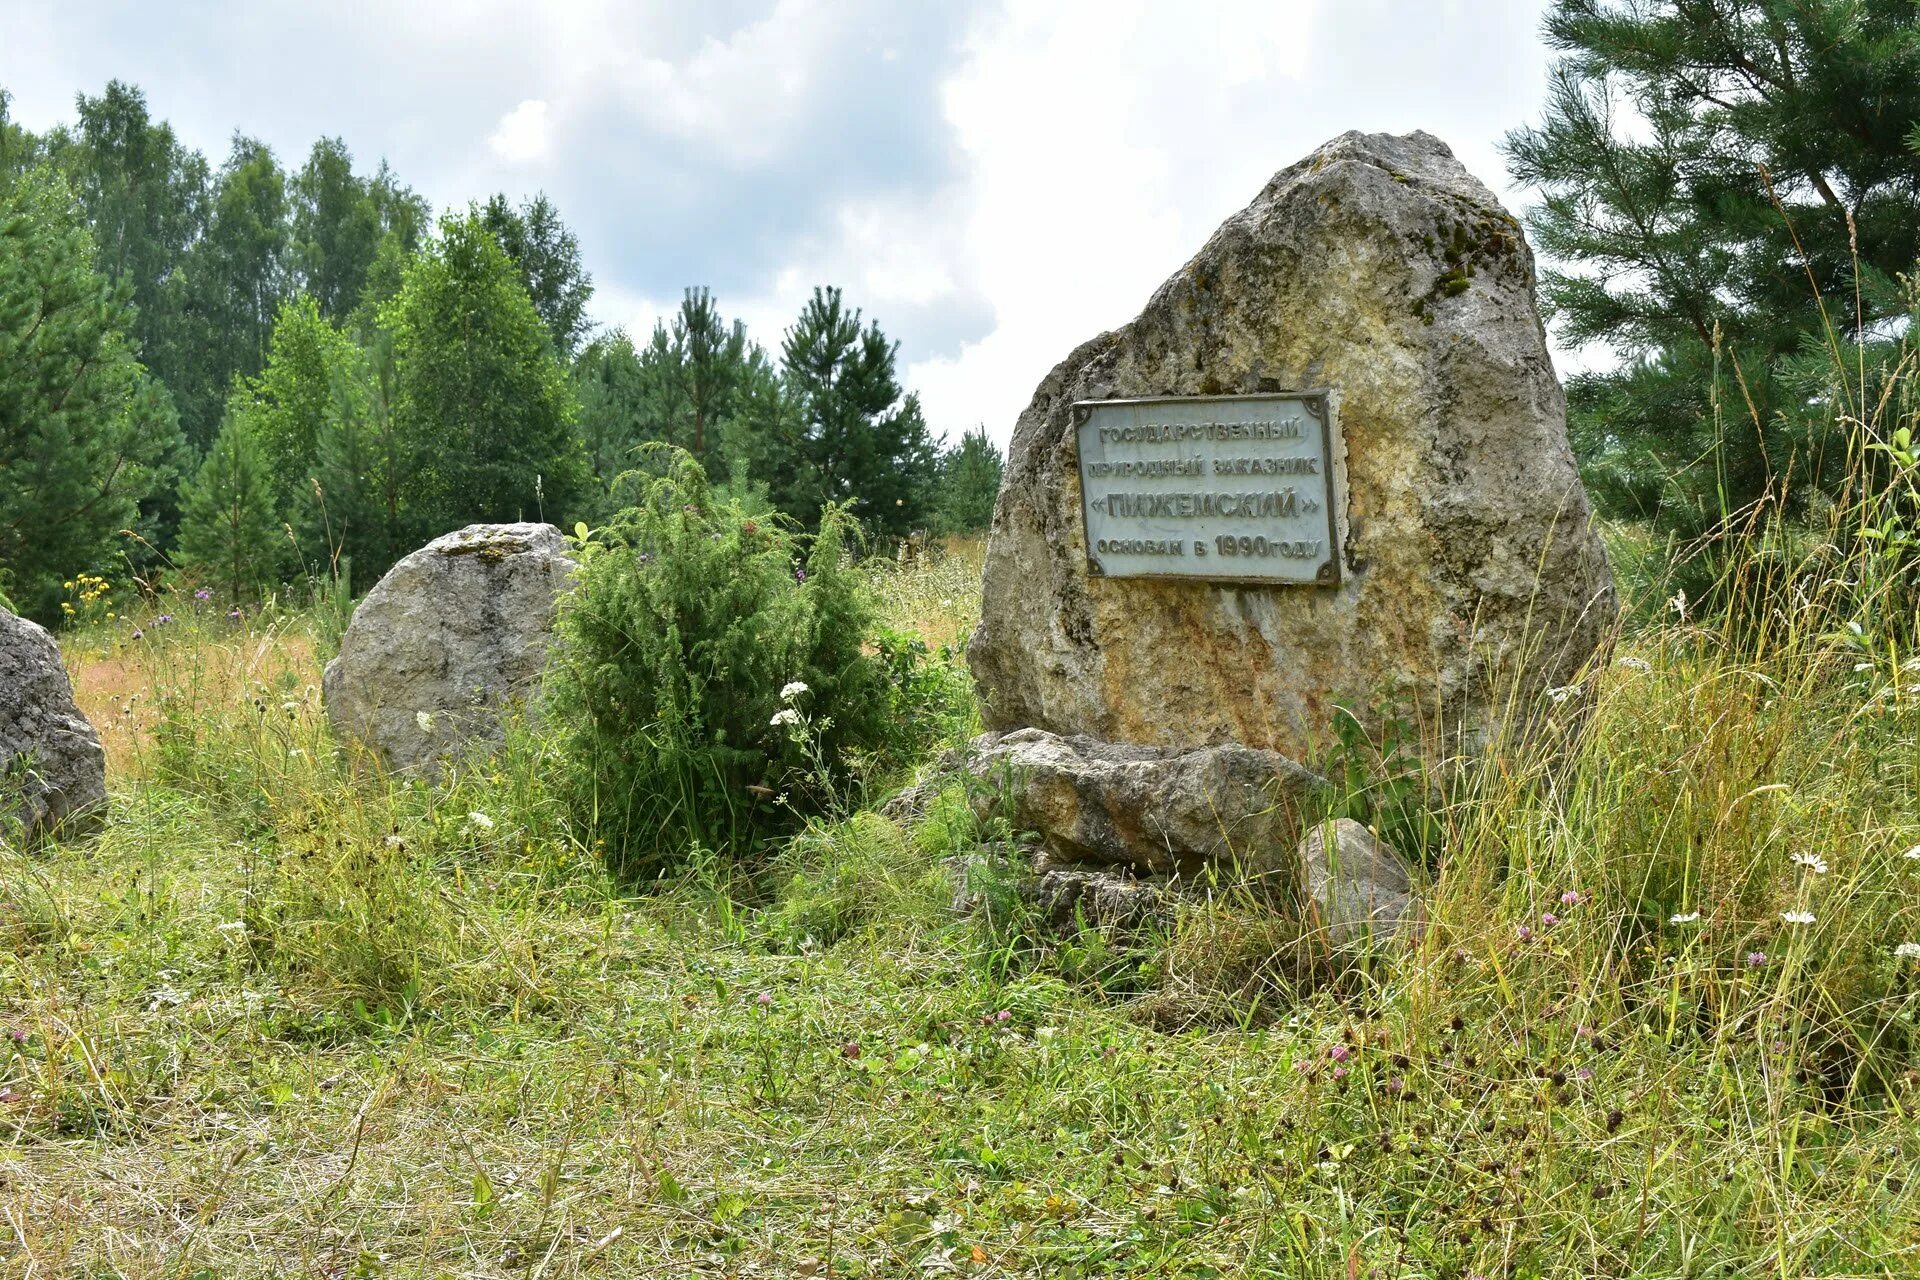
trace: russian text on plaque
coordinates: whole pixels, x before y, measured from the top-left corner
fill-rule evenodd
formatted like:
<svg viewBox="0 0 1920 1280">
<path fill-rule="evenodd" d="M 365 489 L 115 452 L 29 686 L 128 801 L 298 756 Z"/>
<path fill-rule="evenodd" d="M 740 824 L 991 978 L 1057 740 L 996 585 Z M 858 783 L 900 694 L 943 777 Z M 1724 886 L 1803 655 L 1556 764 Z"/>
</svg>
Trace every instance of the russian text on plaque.
<svg viewBox="0 0 1920 1280">
<path fill-rule="evenodd" d="M 1093 573 L 1107 577 L 1190 577 L 1260 584 L 1326 586 L 1339 582 L 1336 462 L 1338 435 L 1328 397 L 1323 391 L 1228 397 L 1184 397 L 1079 402 L 1075 407 L 1085 535 Z"/>
</svg>

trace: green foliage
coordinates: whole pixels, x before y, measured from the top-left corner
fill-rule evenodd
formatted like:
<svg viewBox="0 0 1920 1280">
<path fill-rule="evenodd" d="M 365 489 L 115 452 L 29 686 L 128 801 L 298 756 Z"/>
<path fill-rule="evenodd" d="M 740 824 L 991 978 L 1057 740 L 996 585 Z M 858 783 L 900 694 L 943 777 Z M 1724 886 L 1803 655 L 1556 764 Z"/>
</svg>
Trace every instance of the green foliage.
<svg viewBox="0 0 1920 1280">
<path fill-rule="evenodd" d="M 876 322 L 861 328 L 861 311 L 845 307 L 838 288 L 818 289 L 785 336 L 782 351 L 782 387 L 790 405 L 789 425 L 769 478 L 775 500 L 786 512 L 810 511 L 830 503 L 847 503 L 877 532 L 898 535 L 920 526 L 930 510 L 937 458 L 915 395 L 903 395 L 896 374 L 897 345 L 888 341 Z"/>
<path fill-rule="evenodd" d="M 990 526 L 1003 472 L 1004 460 L 982 424 L 965 432 L 958 445 L 942 452 L 939 459 L 938 486 L 933 515 L 934 531 L 941 534 L 980 534 Z"/>
<path fill-rule="evenodd" d="M 243 414 L 258 445 L 272 486 L 276 514 L 287 520 L 311 499 L 311 477 L 316 464 L 319 438 L 342 411 L 341 392 L 355 365 L 352 343 L 324 320 L 314 299 L 304 295 L 282 304 L 273 328 L 268 359 L 261 374 L 238 387 L 229 402 L 229 415 Z"/>
<path fill-rule="evenodd" d="M 1568 267 L 1543 270 L 1541 283 L 1551 314 L 1569 340 L 1611 342 L 1630 358 L 1617 372 L 1581 377 L 1571 389 L 1574 432 L 1596 493 L 1612 514 L 1644 517 L 1688 543 L 1737 528 L 1780 489 L 1795 509 L 1846 484 L 1850 469 L 1845 428 L 1782 369 L 1809 344 L 1824 351 L 1871 332 L 1887 318 L 1886 285 L 1920 259 L 1920 198 L 1907 139 L 1920 124 L 1920 29 L 1908 0 L 1733 0 L 1558 0 L 1547 16 L 1547 40 L 1561 52 L 1543 121 L 1507 135 L 1512 176 L 1546 195 L 1528 219 L 1537 246 Z"/>
<path fill-rule="evenodd" d="M 633 874 L 680 860 L 698 846 L 735 858 L 751 856 L 768 837 L 792 830 L 809 816 L 833 811 L 859 779 L 887 755 L 896 703 L 887 665 L 864 649 L 873 631 L 871 607 L 846 560 L 853 524 L 836 508 L 823 513 L 820 532 L 807 544 L 778 518 L 753 518 L 714 496 L 698 464 L 680 454 L 646 486 L 641 503 L 593 538 L 575 590 L 562 610 L 557 656 L 546 683 L 550 714 L 561 735 L 564 784 L 574 810 L 622 873 Z"/>
<path fill-rule="evenodd" d="M 302 291 L 313 298 L 321 314 L 334 324 L 343 324 L 361 303 L 384 245 L 390 243 L 410 254 L 427 231 L 428 213 L 426 202 L 395 179 L 384 163 L 368 178 L 353 173 L 351 154 L 339 138 L 323 138 L 314 144 L 307 162 L 288 182 L 291 207 L 289 253 L 292 269 Z"/>
<path fill-rule="evenodd" d="M 1431 865 L 1443 855 L 1444 828 L 1435 809 L 1439 780 L 1431 776 L 1421 760 L 1419 734 L 1402 718 L 1391 714 L 1376 718 L 1381 726 L 1378 738 L 1369 735 L 1361 719 L 1346 705 L 1336 704 L 1331 726 L 1335 740 L 1319 763 L 1319 770 L 1333 785 L 1327 817 L 1347 817 L 1364 824 L 1399 852 Z"/>
<path fill-rule="evenodd" d="M 194 247 L 190 262 L 196 316 L 208 326 L 201 338 L 210 362 L 206 370 L 216 386 L 227 387 L 235 374 L 249 378 L 265 367 L 270 335 L 288 284 L 289 208 L 287 180 L 272 152 L 260 141 L 236 134 L 228 160 L 216 177 L 207 232 Z"/>
<path fill-rule="evenodd" d="M 742 414 L 751 381 L 771 376 L 764 353 L 748 340 L 742 321 L 725 324 L 707 289 L 688 289 L 672 322 L 657 322 L 651 341 L 639 358 L 647 395 L 648 437 L 686 449 L 710 473 L 717 473 L 727 435 Z"/>
<path fill-rule="evenodd" d="M 126 287 L 135 310 L 131 334 L 137 353 L 169 391 L 188 441 L 203 449 L 217 429 L 230 371 L 209 367 L 221 355 L 207 350 L 185 267 L 190 250 L 205 231 L 210 213 L 210 170 L 204 157 L 182 144 L 168 124 L 151 120 L 144 94 L 134 86 L 111 80 L 99 97 L 78 97 L 76 127 L 57 129 L 49 139 L 49 154 L 70 181 L 95 237 L 99 268 L 114 284 Z"/>
<path fill-rule="evenodd" d="M 55 619 L 60 583 L 81 569 L 105 569 L 121 530 L 141 527 L 141 503 L 171 480 L 180 445 L 179 429 L 166 393 L 134 358 L 126 293 L 93 268 L 95 247 L 65 182 L 42 166 L 0 191 L 0 562 L 11 575 L 7 587 L 28 615 L 47 623 Z"/>
<path fill-rule="evenodd" d="M 632 467 L 639 445 L 662 442 L 688 451 L 713 476 L 725 475 L 742 490 L 768 487 L 769 478 L 781 470 L 786 454 L 779 430 L 784 405 L 777 373 L 763 350 L 749 339 L 741 322 L 726 323 L 707 289 L 688 289 L 675 317 L 657 323 L 650 341 L 638 351 L 623 332 L 590 343 L 574 364 L 574 385 L 581 402 L 580 431 L 611 511 L 620 506 L 612 481 Z M 796 518 L 814 512 L 789 510 Z"/>
<path fill-rule="evenodd" d="M 592 294 L 591 276 L 584 269 L 577 239 L 560 219 L 557 210 L 542 192 L 515 210 L 502 194 L 491 197 L 478 213 L 481 224 L 496 238 L 517 269 L 535 309 L 546 326 L 556 353 L 564 360 L 572 357 L 589 327 L 585 311 Z"/>
<path fill-rule="evenodd" d="M 443 220 L 440 238 L 408 264 L 399 294 L 380 313 L 381 325 L 391 333 L 393 360 L 391 410 L 400 457 L 399 508 L 415 541 L 477 521 L 563 519 L 584 496 L 588 480 L 586 458 L 571 428 L 577 408 L 548 336 L 513 264 L 478 215 Z"/>
<path fill-rule="evenodd" d="M 196 475 L 182 488 L 180 550 L 184 566 L 223 588 L 234 605 L 251 604 L 279 580 L 290 550 L 275 504 L 275 489 L 265 450 L 245 411 L 231 413 Z"/>
</svg>

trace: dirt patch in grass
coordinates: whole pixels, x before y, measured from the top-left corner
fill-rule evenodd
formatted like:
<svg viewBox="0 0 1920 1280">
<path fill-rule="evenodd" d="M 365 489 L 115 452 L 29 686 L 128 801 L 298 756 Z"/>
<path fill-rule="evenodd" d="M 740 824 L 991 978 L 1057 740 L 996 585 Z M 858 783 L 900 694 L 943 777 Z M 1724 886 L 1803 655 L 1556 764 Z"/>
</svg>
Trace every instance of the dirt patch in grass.
<svg viewBox="0 0 1920 1280">
<path fill-rule="evenodd" d="M 278 627 L 213 634 L 208 627 L 190 632 L 186 623 L 178 633 L 148 630 L 140 641 L 119 639 L 108 644 L 63 644 L 77 704 L 98 731 L 107 754 L 108 770 L 117 778 L 143 775 L 142 759 L 167 698 L 189 700 L 197 707 L 229 707 L 245 702 L 261 686 L 280 688 L 319 684 L 320 669 L 312 638 L 302 630 Z"/>
</svg>

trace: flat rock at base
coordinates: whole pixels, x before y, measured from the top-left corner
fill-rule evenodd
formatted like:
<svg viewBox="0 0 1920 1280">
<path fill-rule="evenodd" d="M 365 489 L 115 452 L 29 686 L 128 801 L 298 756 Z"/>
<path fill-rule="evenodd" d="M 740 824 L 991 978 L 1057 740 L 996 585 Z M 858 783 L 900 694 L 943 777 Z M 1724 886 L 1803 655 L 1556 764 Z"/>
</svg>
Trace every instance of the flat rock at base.
<svg viewBox="0 0 1920 1280">
<path fill-rule="evenodd" d="M 45 629 L 0 607 L 0 832 L 13 839 L 17 834 L 30 843 L 52 833 L 73 834 L 98 824 L 106 801 L 105 754 L 96 731 L 78 707 L 56 643 Z"/>
<path fill-rule="evenodd" d="M 1044 378 L 1014 430 L 987 551 L 981 621 L 967 649 L 988 730 L 1032 727 L 1112 741 L 1186 747 L 1233 741 L 1311 762 L 1329 741 L 1336 703 L 1351 705 L 1372 734 L 1389 714 L 1416 728 L 1426 748 L 1450 755 L 1482 745 L 1510 699 L 1523 708 L 1547 688 L 1570 685 L 1608 634 L 1616 613 L 1614 585 L 1566 435 L 1564 402 L 1536 306 L 1532 257 L 1518 224 L 1433 136 L 1346 133 L 1280 173 L 1152 296 L 1136 320 L 1081 345 Z M 1089 572 L 1074 407 L 1079 401 L 1316 391 L 1325 388 L 1344 453 L 1328 460 L 1344 510 L 1336 585 L 1252 586 L 1187 578 L 1100 577 Z"/>
<path fill-rule="evenodd" d="M 373 748 L 395 769 L 432 769 L 444 758 L 474 744 L 499 741 L 505 707 L 536 689 L 552 633 L 558 595 L 570 584 L 575 566 L 563 535 L 550 524 L 473 525 L 441 537 L 399 561 L 358 605 L 342 640 L 340 655 L 327 665 L 323 678 L 324 705 L 336 736 Z"/>
<path fill-rule="evenodd" d="M 1124 865 L 1149 873 L 1193 871 L 1203 866 L 1237 866 L 1253 875 L 1287 870 L 1287 857 L 1299 835 L 1301 804 L 1326 784 L 1318 776 L 1274 752 L 1232 744 L 1183 749 L 1109 743 L 1082 736 L 1064 737 L 1036 728 L 977 738 L 969 751 L 968 770 L 985 784 L 973 802 L 981 816 L 992 816 L 1004 802 L 1014 827 L 1039 832 L 1048 851 L 1059 861 Z"/>
<path fill-rule="evenodd" d="M 1138 875 L 1126 868 L 1078 863 L 1058 864 L 1043 856 L 1035 867 L 1031 893 L 1033 901 L 1048 922 L 1056 927 L 1136 928 L 1149 924 L 1171 924 L 1177 896 L 1167 885 Z"/>
<path fill-rule="evenodd" d="M 1300 844 L 1301 881 L 1328 941 L 1336 948 L 1369 939 L 1382 940 L 1397 933 L 1413 904 L 1413 883 L 1407 863 L 1398 852 L 1358 822 L 1343 817 L 1314 827 Z"/>
</svg>

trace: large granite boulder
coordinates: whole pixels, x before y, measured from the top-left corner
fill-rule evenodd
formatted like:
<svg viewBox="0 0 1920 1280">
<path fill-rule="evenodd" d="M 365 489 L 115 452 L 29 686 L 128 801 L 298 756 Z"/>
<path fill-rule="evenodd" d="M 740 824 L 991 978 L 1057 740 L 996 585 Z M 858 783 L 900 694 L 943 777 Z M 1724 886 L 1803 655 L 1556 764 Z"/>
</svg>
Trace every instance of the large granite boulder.
<svg viewBox="0 0 1920 1280">
<path fill-rule="evenodd" d="M 78 707 L 56 643 L 45 629 L 0 607 L 0 835 L 30 843 L 52 833 L 73 834 L 96 824 L 105 810 L 105 752 L 96 731 Z"/>
<path fill-rule="evenodd" d="M 1039 833 L 1047 851 L 1059 862 L 1121 865 L 1146 873 L 1192 873 L 1208 866 L 1239 869 L 1253 875 L 1286 874 L 1305 811 L 1316 801 L 1325 781 L 1275 752 L 1231 744 L 1185 749 L 1108 743 L 1081 736 L 1063 737 L 1035 728 L 978 738 L 969 753 L 968 770 L 984 784 L 976 790 L 975 806 L 983 817 L 1005 812 L 1016 829 Z"/>
<path fill-rule="evenodd" d="M 1563 403 L 1536 306 L 1532 257 L 1516 222 L 1433 136 L 1344 134 L 1281 173 L 1156 292 L 1136 320 L 1082 344 L 1043 380 L 1015 429 L 986 557 L 982 619 L 967 650 L 989 730 L 1028 728 L 1179 748 L 1232 741 L 1310 761 L 1328 742 L 1335 703 L 1349 703 L 1370 729 L 1392 714 L 1424 732 L 1429 750 L 1449 755 L 1479 746 L 1502 708 L 1571 682 L 1608 635 L 1617 610 L 1612 580 L 1567 441 Z M 1234 395 L 1325 389 L 1345 450 L 1326 464 L 1344 514 L 1334 583 L 1281 586 L 1094 575 L 1089 569 L 1076 441 L 1075 402 L 1170 396 Z"/>
<path fill-rule="evenodd" d="M 533 693 L 543 668 L 560 592 L 570 584 L 575 566 L 563 535 L 550 524 L 474 525 L 443 536 L 398 562 L 359 604 L 344 635 L 339 656 L 328 664 L 323 675 L 323 701 L 335 735 L 374 748 L 393 768 L 431 770 L 453 753 L 501 739 L 503 709 Z"/>
</svg>

